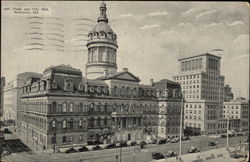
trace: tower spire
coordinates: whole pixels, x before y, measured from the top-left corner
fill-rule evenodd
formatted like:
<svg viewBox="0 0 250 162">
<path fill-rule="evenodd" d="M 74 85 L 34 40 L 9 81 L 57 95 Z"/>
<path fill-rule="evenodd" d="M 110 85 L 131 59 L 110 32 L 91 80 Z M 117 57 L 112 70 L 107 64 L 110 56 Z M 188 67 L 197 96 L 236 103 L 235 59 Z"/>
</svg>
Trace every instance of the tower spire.
<svg viewBox="0 0 250 162">
<path fill-rule="evenodd" d="M 108 19 L 106 13 L 106 9 L 107 11 L 106 5 L 104 1 L 102 1 L 102 2 L 99 9 L 100 9 L 100 16 L 98 18 L 97 22 L 103 21 L 104 22 L 108 23 Z"/>
</svg>

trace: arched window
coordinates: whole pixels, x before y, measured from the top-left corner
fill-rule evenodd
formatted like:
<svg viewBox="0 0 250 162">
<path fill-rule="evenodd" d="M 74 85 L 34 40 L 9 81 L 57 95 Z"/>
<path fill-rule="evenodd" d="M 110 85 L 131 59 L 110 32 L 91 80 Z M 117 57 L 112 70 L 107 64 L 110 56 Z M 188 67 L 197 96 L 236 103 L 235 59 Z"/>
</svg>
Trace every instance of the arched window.
<svg viewBox="0 0 250 162">
<path fill-rule="evenodd" d="M 54 119 L 52 122 L 52 129 L 55 129 L 56 125 L 56 121 Z"/>
<path fill-rule="evenodd" d="M 66 112 L 67 110 L 67 104 L 65 103 L 63 103 L 63 112 Z"/>
<path fill-rule="evenodd" d="M 82 120 L 80 118 L 79 123 L 79 128 L 82 128 Z"/>
<path fill-rule="evenodd" d="M 114 104 L 113 107 L 113 112 L 117 111 L 116 110 L 116 104 Z"/>
<path fill-rule="evenodd" d="M 101 112 L 101 104 L 100 102 L 97 106 L 97 112 Z"/>
<path fill-rule="evenodd" d="M 97 120 L 97 125 L 99 126 L 101 123 L 101 119 L 99 117 Z"/>
<path fill-rule="evenodd" d="M 53 102 L 51 108 L 52 109 L 51 112 L 54 113 L 56 112 L 57 107 L 57 103 L 55 102 Z"/>
<path fill-rule="evenodd" d="M 90 111 L 93 112 L 94 110 L 94 104 L 93 102 L 90 106 Z"/>
<path fill-rule="evenodd" d="M 63 120 L 63 129 L 66 129 L 66 120 Z"/>
<path fill-rule="evenodd" d="M 69 111 L 72 112 L 73 112 L 73 103 L 70 103 L 70 107 Z"/>
<path fill-rule="evenodd" d="M 73 129 L 73 119 L 71 119 L 69 123 L 69 128 L 72 129 Z"/>
<path fill-rule="evenodd" d="M 108 110 L 108 106 L 106 102 L 104 105 L 104 112 L 107 112 Z"/>
<path fill-rule="evenodd" d="M 107 123 L 107 118 L 105 118 L 104 120 L 104 124 L 106 127 Z"/>
<path fill-rule="evenodd" d="M 83 104 L 81 103 L 79 104 L 80 112 L 84 112 L 83 108 Z"/>
</svg>

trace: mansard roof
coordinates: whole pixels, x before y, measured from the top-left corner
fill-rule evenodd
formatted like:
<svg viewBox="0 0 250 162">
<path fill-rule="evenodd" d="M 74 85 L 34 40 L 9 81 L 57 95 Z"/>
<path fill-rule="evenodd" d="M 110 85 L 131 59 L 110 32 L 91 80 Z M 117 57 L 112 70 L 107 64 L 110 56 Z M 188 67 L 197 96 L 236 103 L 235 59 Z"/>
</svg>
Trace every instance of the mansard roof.
<svg viewBox="0 0 250 162">
<path fill-rule="evenodd" d="M 44 72 L 45 73 L 48 71 L 53 71 L 55 73 L 62 73 L 76 75 L 82 76 L 82 72 L 78 69 L 74 68 L 69 65 L 68 65 L 60 64 L 62 65 L 54 66 L 53 65 L 45 69 Z"/>
<path fill-rule="evenodd" d="M 166 79 L 163 79 L 157 82 L 154 82 L 153 85 L 154 86 L 158 88 L 173 88 L 180 89 L 180 84 L 176 82 Z"/>
<path fill-rule="evenodd" d="M 124 72 L 119 72 L 111 76 L 109 76 L 105 78 L 105 77 L 99 78 L 99 79 L 104 80 L 120 80 L 129 81 L 136 82 L 140 82 L 140 81 L 139 77 L 137 77 L 130 72 L 128 71 L 122 71 Z"/>
<path fill-rule="evenodd" d="M 142 88 L 151 89 L 155 89 L 155 87 L 150 85 L 148 85 L 140 84 L 139 87 Z"/>
</svg>

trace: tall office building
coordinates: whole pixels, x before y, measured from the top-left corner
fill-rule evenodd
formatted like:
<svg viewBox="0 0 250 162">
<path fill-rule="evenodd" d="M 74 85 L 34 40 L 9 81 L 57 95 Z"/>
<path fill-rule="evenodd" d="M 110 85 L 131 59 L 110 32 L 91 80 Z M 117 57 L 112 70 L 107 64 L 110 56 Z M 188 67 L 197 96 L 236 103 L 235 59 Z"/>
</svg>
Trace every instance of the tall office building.
<svg viewBox="0 0 250 162">
<path fill-rule="evenodd" d="M 224 90 L 224 77 L 220 73 L 220 65 L 221 57 L 208 53 L 204 53 L 206 54 L 202 54 L 190 57 L 182 58 L 178 60 L 180 64 L 179 70 L 178 74 L 174 76 L 174 80 L 180 83 L 186 102 L 184 108 L 184 126 L 186 130 L 189 130 L 194 133 L 203 134 L 217 134 L 217 120 L 222 117 L 223 112 Z"/>
</svg>

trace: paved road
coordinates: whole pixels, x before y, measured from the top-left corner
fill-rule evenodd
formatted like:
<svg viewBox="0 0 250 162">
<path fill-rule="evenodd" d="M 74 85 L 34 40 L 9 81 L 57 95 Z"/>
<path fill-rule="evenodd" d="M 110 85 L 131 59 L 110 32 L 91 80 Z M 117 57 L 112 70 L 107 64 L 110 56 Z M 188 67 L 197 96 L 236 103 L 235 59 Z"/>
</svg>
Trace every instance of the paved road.
<svg viewBox="0 0 250 162">
<path fill-rule="evenodd" d="M 85 162 L 117 162 L 121 160 L 119 156 L 117 161 L 116 156 L 120 154 L 120 149 L 109 149 L 111 150 L 92 151 L 80 153 L 75 153 L 67 154 L 63 153 L 55 154 L 34 154 L 32 155 L 27 153 L 23 153 L 13 154 L 7 157 L 8 160 L 12 162 L 23 162 L 21 161 L 30 162 L 43 162 L 47 161 L 54 162 L 80 162 L 80 159 Z M 144 162 L 153 161 L 151 156 L 152 152 L 160 152 L 166 154 L 169 149 L 178 153 L 179 151 L 179 143 L 168 143 L 163 145 L 158 145 L 154 144 L 146 145 L 145 149 L 139 150 L 134 151 L 133 147 L 122 148 L 122 162 L 134 162 L 134 154 L 135 156 L 135 162 Z M 182 141 L 182 154 L 187 154 L 188 149 L 192 146 L 200 147 L 201 153 L 207 150 L 216 149 L 216 146 L 208 146 L 208 141 L 216 141 L 216 138 L 213 138 L 205 136 L 200 136 L 189 141 Z M 239 146 L 239 140 L 246 141 L 247 137 L 245 136 L 241 136 L 239 137 L 235 137 L 229 138 L 229 147 Z M 218 138 L 218 148 L 225 147 L 226 145 L 226 138 Z"/>
</svg>

